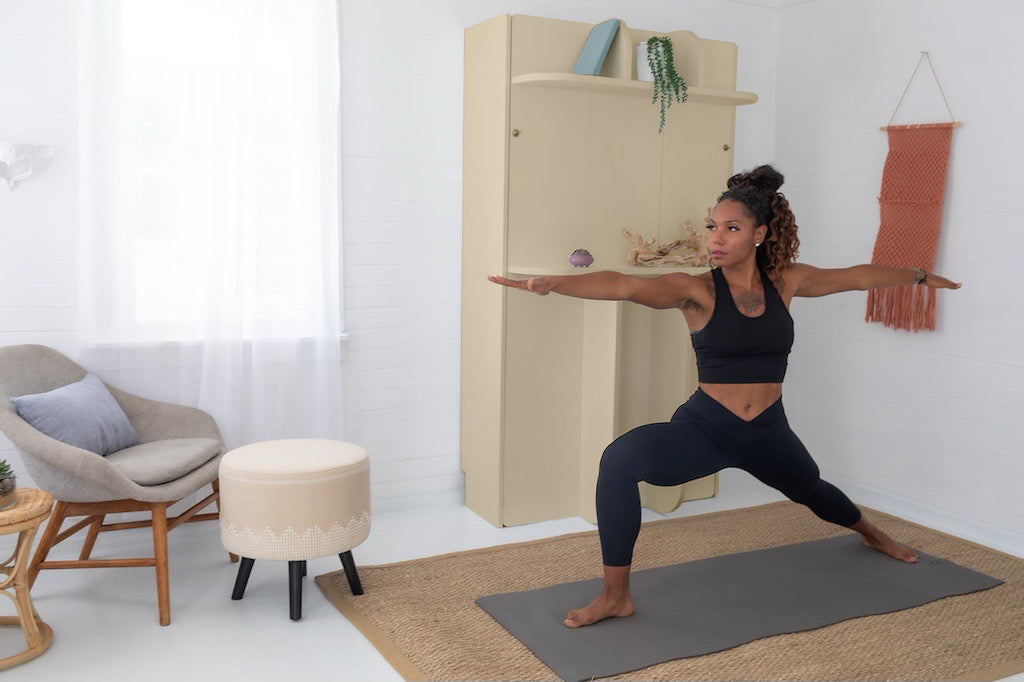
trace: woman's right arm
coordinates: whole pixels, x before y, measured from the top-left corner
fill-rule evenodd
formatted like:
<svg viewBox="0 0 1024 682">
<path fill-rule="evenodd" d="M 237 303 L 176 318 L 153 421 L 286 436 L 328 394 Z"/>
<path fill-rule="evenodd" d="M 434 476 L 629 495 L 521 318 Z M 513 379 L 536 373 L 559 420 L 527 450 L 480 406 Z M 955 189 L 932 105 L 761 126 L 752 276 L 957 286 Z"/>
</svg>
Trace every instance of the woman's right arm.
<svg viewBox="0 0 1024 682">
<path fill-rule="evenodd" d="M 658 309 L 678 308 L 689 298 L 695 277 L 684 273 L 675 273 L 654 277 L 631 276 L 613 271 L 600 271 L 581 275 L 547 276 L 534 277 L 526 280 L 514 280 L 490 274 L 487 279 L 495 283 L 543 295 L 553 292 L 573 297 L 597 300 L 627 300 Z"/>
</svg>

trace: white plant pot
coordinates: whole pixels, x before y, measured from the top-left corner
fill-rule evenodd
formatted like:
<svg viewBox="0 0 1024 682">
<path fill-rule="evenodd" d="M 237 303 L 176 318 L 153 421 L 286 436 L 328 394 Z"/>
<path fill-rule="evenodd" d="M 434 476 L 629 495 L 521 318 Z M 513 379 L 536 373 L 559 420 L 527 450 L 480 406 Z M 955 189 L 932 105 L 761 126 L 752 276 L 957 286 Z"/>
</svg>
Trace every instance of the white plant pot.
<svg viewBox="0 0 1024 682">
<path fill-rule="evenodd" d="M 647 42 L 641 42 L 636 45 L 637 80 L 644 81 L 653 82 L 653 75 L 648 64 L 647 53 Z"/>
<path fill-rule="evenodd" d="M 636 45 L 637 80 L 642 81 L 653 82 L 654 78 L 649 66 L 647 54 L 648 50 L 648 42 L 643 42 Z M 663 52 L 663 46 L 659 45 L 658 50 Z"/>
</svg>

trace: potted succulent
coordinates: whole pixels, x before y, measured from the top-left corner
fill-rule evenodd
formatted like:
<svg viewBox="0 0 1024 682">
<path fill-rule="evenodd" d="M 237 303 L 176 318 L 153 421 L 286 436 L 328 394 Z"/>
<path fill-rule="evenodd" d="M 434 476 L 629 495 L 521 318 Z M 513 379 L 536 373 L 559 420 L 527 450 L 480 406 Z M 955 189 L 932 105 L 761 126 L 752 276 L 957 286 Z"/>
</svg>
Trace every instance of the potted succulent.
<svg viewBox="0 0 1024 682">
<path fill-rule="evenodd" d="M 647 62 L 653 81 L 652 103 L 660 102 L 660 117 L 659 134 L 663 130 L 667 110 L 671 105 L 673 100 L 681 103 L 687 100 L 687 87 L 684 80 L 676 71 L 671 40 L 668 36 L 653 36 L 646 42 L 646 52 Z"/>
<path fill-rule="evenodd" d="M 6 460 L 0 459 L 0 510 L 6 509 L 13 506 L 17 503 L 16 478 L 11 468 Z"/>
</svg>

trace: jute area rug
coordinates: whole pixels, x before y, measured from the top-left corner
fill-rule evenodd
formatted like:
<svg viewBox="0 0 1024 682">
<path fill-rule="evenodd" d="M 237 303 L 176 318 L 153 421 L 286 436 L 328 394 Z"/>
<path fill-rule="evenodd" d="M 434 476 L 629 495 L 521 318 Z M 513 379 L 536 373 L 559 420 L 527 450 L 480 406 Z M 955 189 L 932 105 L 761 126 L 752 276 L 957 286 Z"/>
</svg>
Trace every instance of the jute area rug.
<svg viewBox="0 0 1024 682">
<path fill-rule="evenodd" d="M 758 679 L 839 680 L 998 679 L 1024 670 L 1024 560 L 866 508 L 866 516 L 902 543 L 1005 581 L 1003 585 L 976 593 L 946 598 L 904 611 L 853 619 L 810 631 L 767 637 L 721 652 L 662 663 L 614 679 Z M 550 669 L 473 602 L 477 597 L 599 577 L 602 563 L 595 531 L 523 543 L 493 547 L 359 569 L 365 595 L 352 597 L 342 570 L 316 577 L 316 583 L 332 603 L 366 636 L 405 679 L 557 679 Z M 646 523 L 641 530 L 633 567 L 638 570 L 710 557 L 832 537 L 851 532 L 821 521 L 800 505 L 785 501 L 756 507 Z"/>
</svg>

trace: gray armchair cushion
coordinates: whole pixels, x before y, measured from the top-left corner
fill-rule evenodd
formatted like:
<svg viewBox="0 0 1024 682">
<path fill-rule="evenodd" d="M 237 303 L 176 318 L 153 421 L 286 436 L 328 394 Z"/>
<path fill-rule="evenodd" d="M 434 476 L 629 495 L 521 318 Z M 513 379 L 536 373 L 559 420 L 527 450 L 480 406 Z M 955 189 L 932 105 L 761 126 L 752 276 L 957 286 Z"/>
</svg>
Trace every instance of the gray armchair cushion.
<svg viewBox="0 0 1024 682">
<path fill-rule="evenodd" d="M 157 485 L 176 480 L 198 468 L 218 455 L 222 444 L 217 440 L 210 438 L 188 438 L 163 440 L 140 444 L 108 455 L 106 459 L 117 470 L 135 483 L 146 486 Z"/>
<path fill-rule="evenodd" d="M 87 374 L 82 380 L 47 392 L 20 396 L 10 398 L 15 411 L 37 430 L 57 440 L 100 455 L 105 455 L 137 445 L 140 441 L 139 435 L 118 403 L 100 380 L 92 374 Z"/>
<path fill-rule="evenodd" d="M 143 443 L 177 439 L 211 439 L 218 443 L 218 454 L 179 478 L 156 485 L 140 485 L 115 468 L 110 459 L 57 440 L 39 431 L 16 413 L 9 401 L 11 397 L 46 392 L 80 380 L 87 374 L 86 370 L 55 349 L 38 345 L 0 346 L 0 428 L 22 455 L 22 463 L 36 486 L 50 492 L 59 500 L 66 502 L 96 502 L 124 499 L 132 499 L 147 502 L 174 502 L 194 493 L 217 478 L 220 453 L 223 447 L 220 431 L 210 415 L 196 408 L 150 400 L 121 391 L 113 386 L 106 386 L 124 411 Z"/>
</svg>

